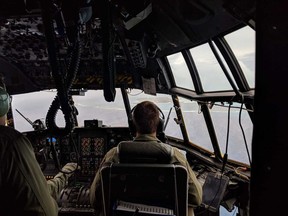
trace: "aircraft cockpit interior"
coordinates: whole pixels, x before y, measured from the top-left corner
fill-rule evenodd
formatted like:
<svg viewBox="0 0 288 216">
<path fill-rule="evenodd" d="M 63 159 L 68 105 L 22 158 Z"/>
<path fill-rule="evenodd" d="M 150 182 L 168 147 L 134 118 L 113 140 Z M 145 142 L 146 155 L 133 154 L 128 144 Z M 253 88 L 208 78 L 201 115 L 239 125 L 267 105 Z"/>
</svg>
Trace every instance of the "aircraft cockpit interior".
<svg viewBox="0 0 288 216">
<path fill-rule="evenodd" d="M 261 88 L 262 79 L 257 77 L 257 69 L 265 70 L 265 62 L 258 63 L 267 41 L 265 26 L 261 22 L 268 9 L 260 3 L 258 16 L 260 36 L 256 36 L 258 26 L 255 0 L 217 0 L 213 1 L 185 0 L 109 0 L 12 0 L 0 2 L 0 71 L 5 81 L 6 89 L 11 99 L 7 125 L 16 129 L 26 136 L 33 146 L 37 160 L 46 179 L 52 179 L 66 163 L 75 162 L 80 167 L 69 180 L 68 185 L 61 193 L 58 200 L 59 215 L 95 215 L 89 199 L 90 186 L 106 152 L 120 143 L 134 138 L 129 120 L 134 106 L 142 101 L 153 101 L 159 108 L 163 125 L 162 131 L 156 135 L 161 141 L 182 151 L 203 188 L 203 202 L 194 212 L 196 216 L 248 216 L 260 210 L 255 207 L 261 189 L 253 189 L 259 179 L 252 180 L 260 171 L 253 172 L 253 163 L 262 168 L 263 161 L 253 141 L 261 138 L 258 129 L 262 127 L 258 120 L 262 118 L 255 110 L 262 98 L 257 99 L 257 87 Z M 283 33 L 285 24 L 281 23 L 278 27 Z M 252 146 L 255 157 L 252 164 Z M 275 14 L 277 10 L 271 8 L 271 13 Z M 270 91 L 264 87 L 260 92 Z M 253 129 L 257 124 L 257 135 Z"/>
</svg>

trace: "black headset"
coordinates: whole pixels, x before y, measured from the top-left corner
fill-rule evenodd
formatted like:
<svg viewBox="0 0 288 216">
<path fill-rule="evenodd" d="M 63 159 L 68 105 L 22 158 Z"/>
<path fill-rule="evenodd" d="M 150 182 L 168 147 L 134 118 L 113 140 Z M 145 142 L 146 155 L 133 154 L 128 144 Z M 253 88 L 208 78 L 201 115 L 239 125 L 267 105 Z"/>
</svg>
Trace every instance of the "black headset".
<svg viewBox="0 0 288 216">
<path fill-rule="evenodd" d="M 4 116 L 9 111 L 10 107 L 10 97 L 9 95 L 3 87 L 0 87 L 0 117 Z"/>
<path fill-rule="evenodd" d="M 157 135 L 162 134 L 164 134 L 164 127 L 165 121 L 165 117 L 161 109 L 157 106 L 156 106 L 159 112 L 159 122 L 157 128 Z M 135 137 L 136 133 L 136 129 L 135 125 L 133 121 L 133 113 L 135 109 L 137 106 L 137 105 L 133 107 L 129 115 L 128 120 L 128 126 L 129 124 L 130 131 L 133 137 Z"/>
</svg>

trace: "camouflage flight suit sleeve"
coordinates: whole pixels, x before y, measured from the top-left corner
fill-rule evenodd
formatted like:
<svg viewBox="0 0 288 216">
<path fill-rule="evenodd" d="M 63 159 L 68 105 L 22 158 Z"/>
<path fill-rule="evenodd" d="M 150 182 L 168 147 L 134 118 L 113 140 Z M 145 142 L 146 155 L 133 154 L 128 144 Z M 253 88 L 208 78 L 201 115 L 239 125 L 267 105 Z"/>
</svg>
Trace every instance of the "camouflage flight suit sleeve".
<svg viewBox="0 0 288 216">
<path fill-rule="evenodd" d="M 172 163 L 183 165 L 187 170 L 188 172 L 188 187 L 189 185 L 188 194 L 188 205 L 194 208 L 198 206 L 202 203 L 202 195 L 203 191 L 202 190 L 202 186 L 198 180 L 195 174 L 191 168 L 190 165 L 187 160 L 183 153 L 178 150 L 177 148 L 173 148 L 174 150 L 173 160 Z"/>
<path fill-rule="evenodd" d="M 58 199 L 61 192 L 65 187 L 68 183 L 68 180 L 69 178 L 77 168 L 81 168 L 79 167 L 77 167 L 77 163 L 67 163 L 62 169 L 63 173 L 61 172 L 60 172 L 56 175 L 55 175 L 53 179 L 49 179 L 47 182 L 50 193 L 52 197 L 56 200 Z"/>
</svg>

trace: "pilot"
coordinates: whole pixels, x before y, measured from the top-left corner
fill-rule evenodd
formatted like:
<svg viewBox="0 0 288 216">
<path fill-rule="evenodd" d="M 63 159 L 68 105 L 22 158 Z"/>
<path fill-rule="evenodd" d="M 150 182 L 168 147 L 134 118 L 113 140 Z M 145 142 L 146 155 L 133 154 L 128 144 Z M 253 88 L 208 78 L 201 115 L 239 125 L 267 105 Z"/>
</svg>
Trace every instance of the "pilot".
<svg viewBox="0 0 288 216">
<path fill-rule="evenodd" d="M 6 124 L 7 118 L 7 113 L 10 107 L 10 97 L 6 90 L 3 80 L 0 73 L 0 197 L 1 201 L 0 206 L 0 215 L 17 215 L 58 216 L 58 210 L 57 199 L 61 191 L 66 185 L 70 176 L 77 167 L 77 163 L 69 163 L 64 166 L 62 170 L 64 173 L 60 172 L 52 179 L 47 181 L 41 170 L 40 166 L 37 161 L 31 144 L 27 138 L 19 132 Z"/>
<path fill-rule="evenodd" d="M 152 145 L 159 143 L 166 145 L 159 140 L 156 135 L 158 130 L 160 121 L 161 121 L 160 116 L 159 108 L 152 102 L 148 101 L 144 101 L 136 105 L 132 110 L 132 120 L 136 130 L 136 135 L 132 143 L 137 145 L 137 141 L 141 143 L 146 142 Z M 202 199 L 202 187 L 200 183 L 197 179 L 195 174 L 191 168 L 186 158 L 183 153 L 177 148 L 173 147 L 169 145 L 171 147 L 172 151 L 170 163 L 183 165 L 187 169 L 188 173 L 188 182 L 189 186 L 188 195 L 189 216 L 194 215 L 194 208 L 200 206 Z M 96 216 L 103 215 L 103 205 L 102 201 L 100 172 L 101 166 L 105 163 L 110 162 L 119 163 L 119 148 L 120 142 L 118 146 L 111 149 L 107 152 L 101 163 L 100 168 L 96 174 L 90 189 L 90 201 L 95 210 Z"/>
</svg>

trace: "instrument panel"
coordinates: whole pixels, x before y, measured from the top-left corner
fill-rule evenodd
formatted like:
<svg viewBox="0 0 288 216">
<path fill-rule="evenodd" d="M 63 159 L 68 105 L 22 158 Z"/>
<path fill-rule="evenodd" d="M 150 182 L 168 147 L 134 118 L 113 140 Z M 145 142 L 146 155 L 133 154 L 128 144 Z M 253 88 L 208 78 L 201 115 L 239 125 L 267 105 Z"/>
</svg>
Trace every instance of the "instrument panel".
<svg viewBox="0 0 288 216">
<path fill-rule="evenodd" d="M 36 157 L 45 176 L 48 179 L 56 175 L 61 167 L 70 162 L 77 162 L 81 167 L 81 171 L 77 177 L 79 182 L 89 182 L 95 175 L 99 167 L 101 161 L 108 150 L 117 145 L 120 141 L 132 139 L 128 128 L 120 128 L 102 127 L 100 128 L 76 128 L 70 135 L 64 136 L 56 136 L 47 132 L 49 131 L 36 131 L 26 132 L 25 135 L 30 141 L 34 148 Z"/>
<path fill-rule="evenodd" d="M 94 215 L 94 210 L 90 207 L 89 194 L 89 189 L 102 160 L 107 151 L 118 144 L 120 141 L 133 139 L 130 135 L 129 128 L 125 128 L 117 127 L 113 128 L 109 127 L 86 127 L 82 128 L 75 128 L 72 134 L 63 137 L 54 135 L 45 130 L 39 131 L 34 131 L 23 133 L 30 141 L 34 148 L 36 158 L 47 180 L 53 178 L 66 163 L 73 162 L 77 162 L 82 169 L 71 177 L 70 176 L 68 185 L 61 193 L 58 201 L 59 211 L 59 215 Z"/>
</svg>

